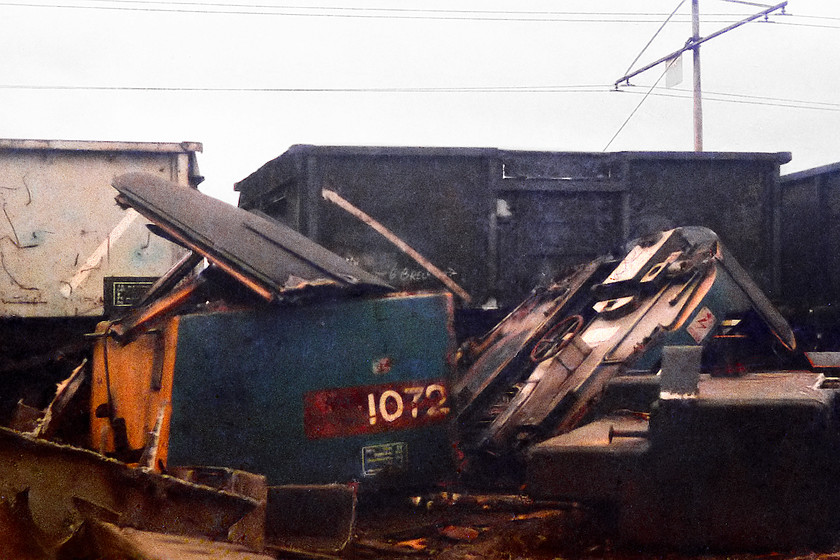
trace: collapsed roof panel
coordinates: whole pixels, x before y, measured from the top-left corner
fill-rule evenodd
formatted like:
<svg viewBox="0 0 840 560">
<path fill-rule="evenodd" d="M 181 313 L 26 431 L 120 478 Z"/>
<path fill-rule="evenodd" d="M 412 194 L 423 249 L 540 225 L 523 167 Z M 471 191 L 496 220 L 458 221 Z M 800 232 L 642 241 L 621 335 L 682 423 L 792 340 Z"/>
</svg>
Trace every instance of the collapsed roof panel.
<svg viewBox="0 0 840 560">
<path fill-rule="evenodd" d="M 332 253 L 295 231 L 281 224 L 235 207 L 194 190 L 180 189 L 167 181 L 145 173 L 132 173 L 118 176 L 112 185 L 120 192 L 116 200 L 122 205 L 130 206 L 157 225 L 165 234 L 186 247 L 200 254 L 270 301 L 287 289 L 303 283 L 326 281 L 333 284 L 362 291 L 383 292 L 393 290 L 388 284 Z"/>
</svg>

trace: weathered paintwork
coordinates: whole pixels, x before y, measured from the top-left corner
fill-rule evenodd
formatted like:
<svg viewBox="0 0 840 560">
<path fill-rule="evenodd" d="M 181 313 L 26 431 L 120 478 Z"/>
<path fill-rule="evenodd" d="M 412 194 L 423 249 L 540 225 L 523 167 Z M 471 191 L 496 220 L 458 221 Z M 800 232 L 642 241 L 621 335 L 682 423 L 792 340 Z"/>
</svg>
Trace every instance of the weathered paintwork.
<svg viewBox="0 0 840 560">
<path fill-rule="evenodd" d="M 423 485 L 452 472 L 449 420 L 451 413 L 449 387 L 454 359 L 451 295 L 427 294 L 339 300 L 311 305 L 217 313 L 179 315 L 174 367 L 168 455 L 169 464 L 202 464 L 227 466 L 264 474 L 271 484 L 365 481 L 385 477 L 409 485 Z"/>
<path fill-rule="evenodd" d="M 462 429 L 481 426 L 486 420 L 487 412 L 500 392 L 505 393 L 520 380 L 521 370 L 530 364 L 529 351 L 543 335 L 568 313 L 568 308 L 576 308 L 589 299 L 588 292 L 591 287 L 603 280 L 615 264 L 606 259 L 594 261 L 563 280 L 545 289 L 537 290 L 481 339 L 466 348 L 460 366 L 465 370 L 453 384 L 453 392 L 457 405 L 458 422 Z"/>
<path fill-rule="evenodd" d="M 781 177 L 780 205 L 783 209 L 780 226 L 781 248 L 781 300 L 786 315 L 796 327 L 804 347 L 819 351 L 840 351 L 840 282 L 836 273 L 840 268 L 840 233 L 835 226 L 840 215 L 840 162 L 828 165 L 787 175 Z"/>
<path fill-rule="evenodd" d="M 3 210 L 0 223 L 0 317 L 49 317 L 102 316 L 104 306 L 103 279 L 108 276 L 129 277 L 159 276 L 166 272 L 183 252 L 176 245 L 150 234 L 136 212 L 123 210 L 114 204 L 111 182 L 114 176 L 131 171 L 145 171 L 184 187 L 196 186 L 200 180 L 195 160 L 202 147 L 197 143 L 150 143 L 0 140 L 0 200 Z"/>
<path fill-rule="evenodd" d="M 171 403 L 172 377 L 178 333 L 178 321 L 170 318 L 142 333 L 127 344 L 118 344 L 111 336 L 109 323 L 100 323 L 98 330 L 99 337 L 94 345 L 91 389 L 90 426 L 90 447 L 102 453 L 115 454 L 135 464 L 143 458 L 146 465 L 160 470 L 167 462 L 167 444 Z M 156 441 L 151 437 L 154 432 Z"/>
<path fill-rule="evenodd" d="M 270 484 L 322 483 L 372 480 L 383 477 L 410 485 L 422 485 L 452 473 L 450 385 L 454 363 L 453 302 L 445 293 L 327 301 L 309 305 L 184 314 L 162 319 L 123 342 L 114 341 L 108 322 L 101 324 L 94 354 L 91 406 L 91 444 L 95 449 L 159 469 L 175 466 L 210 465 L 240 469 L 267 475 Z"/>
<path fill-rule="evenodd" d="M 282 225 L 145 173 L 117 176 L 118 203 L 131 206 L 154 222 L 164 233 L 208 260 L 211 266 L 120 319 L 100 325 L 94 357 L 94 375 L 91 405 L 91 445 L 106 452 L 153 467 L 207 465 L 239 468 L 264 474 L 274 484 L 346 481 L 376 478 L 401 479 L 408 484 L 423 484 L 448 471 L 451 454 L 448 426 L 451 413 L 450 383 L 455 360 L 452 296 L 445 294 L 409 294 L 369 297 L 393 290 L 387 284 Z"/>
</svg>

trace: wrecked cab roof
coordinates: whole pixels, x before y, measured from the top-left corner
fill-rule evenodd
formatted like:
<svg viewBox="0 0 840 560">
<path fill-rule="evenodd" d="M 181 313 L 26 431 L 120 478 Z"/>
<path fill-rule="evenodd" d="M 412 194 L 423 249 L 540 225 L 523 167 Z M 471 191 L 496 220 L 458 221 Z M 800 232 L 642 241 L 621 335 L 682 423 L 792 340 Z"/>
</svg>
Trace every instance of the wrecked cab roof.
<svg viewBox="0 0 840 560">
<path fill-rule="evenodd" d="M 132 208 L 156 225 L 168 238 L 199 254 L 268 300 L 272 300 L 285 291 L 305 283 L 329 283 L 356 291 L 381 293 L 394 290 L 390 285 L 326 249 L 285 225 L 236 207 L 194 190 L 181 187 L 163 179 L 146 173 L 129 173 L 114 178 L 113 186 L 120 194 L 115 198 L 120 205 Z"/>
</svg>

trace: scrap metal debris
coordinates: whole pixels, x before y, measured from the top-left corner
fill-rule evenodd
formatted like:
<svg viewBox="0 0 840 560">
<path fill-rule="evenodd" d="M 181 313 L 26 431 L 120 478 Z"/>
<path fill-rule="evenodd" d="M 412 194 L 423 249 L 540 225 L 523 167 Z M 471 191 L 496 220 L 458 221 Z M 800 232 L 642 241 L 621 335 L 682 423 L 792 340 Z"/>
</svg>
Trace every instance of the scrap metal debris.
<svg viewBox="0 0 840 560">
<path fill-rule="evenodd" d="M 180 534 L 226 538 L 230 526 L 259 504 L 248 497 L 187 482 L 174 477 L 138 469 L 88 450 L 33 438 L 0 426 L 0 483 L 3 489 L 16 494 L 28 489 L 29 503 L 35 522 L 45 534 L 53 538 L 62 537 L 81 520 L 75 501 L 81 499 L 117 514 L 121 525 L 148 530 L 157 530 Z"/>
<path fill-rule="evenodd" d="M 119 202 L 155 222 L 155 230 L 192 251 L 155 284 L 134 310 L 97 326 L 91 361 L 81 362 L 43 411 L 20 402 L 11 429 L 0 427 L 0 535 L 18 558 L 167 558 L 218 557 L 252 560 L 292 555 L 315 558 L 424 556 L 447 559 L 491 559 L 608 551 L 610 539 L 673 546 L 676 533 L 688 546 L 773 547 L 812 543 L 840 529 L 830 512 L 840 497 L 832 482 L 838 478 L 840 384 L 823 376 L 837 368 L 836 356 L 809 356 L 814 372 L 767 371 L 796 361 L 794 332 L 709 229 L 681 227 L 636 241 L 620 259 L 598 258 L 546 288 L 537 289 L 484 337 L 461 345 L 457 377 L 452 298 L 449 294 L 393 294 L 390 285 L 280 224 L 146 174 L 128 174 L 115 179 Z M 85 394 L 90 422 L 85 449 L 56 442 Z M 408 496 L 441 482 L 458 491 Z M 465 460 L 457 472 L 453 458 L 460 452 Z"/>
<path fill-rule="evenodd" d="M 797 344 L 791 328 L 708 229 L 686 226 L 638 241 L 619 262 L 594 261 L 563 282 L 535 294 L 476 346 L 465 373 L 455 383 L 461 444 L 479 470 L 494 458 L 526 453 L 530 446 L 554 434 L 570 431 L 597 413 L 596 406 L 613 380 L 629 373 L 655 373 L 664 347 L 676 344 L 716 347 L 722 354 L 720 361 L 750 359 L 755 350 L 747 344 L 762 344 L 766 354 L 774 355 L 771 346 L 777 342 L 781 352 L 791 353 Z M 759 340 L 746 329 L 768 333 Z"/>
</svg>

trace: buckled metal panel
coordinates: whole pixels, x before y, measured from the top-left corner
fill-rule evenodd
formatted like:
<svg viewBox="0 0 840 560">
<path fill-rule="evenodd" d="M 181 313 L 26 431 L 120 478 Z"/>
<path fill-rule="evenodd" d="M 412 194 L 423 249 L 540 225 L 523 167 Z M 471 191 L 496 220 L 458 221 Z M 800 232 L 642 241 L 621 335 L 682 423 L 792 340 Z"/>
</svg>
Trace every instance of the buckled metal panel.
<svg viewBox="0 0 840 560">
<path fill-rule="evenodd" d="M 377 277 L 364 271 L 284 225 L 238 208 L 193 190 L 178 189 L 168 182 L 147 174 L 137 173 L 123 175 L 115 179 L 114 186 L 120 193 L 118 201 L 132 207 L 162 228 L 164 232 L 185 246 L 203 255 L 226 271 L 242 274 L 275 295 L 303 281 L 326 280 L 342 286 L 382 292 L 391 289 L 389 285 Z"/>
</svg>

